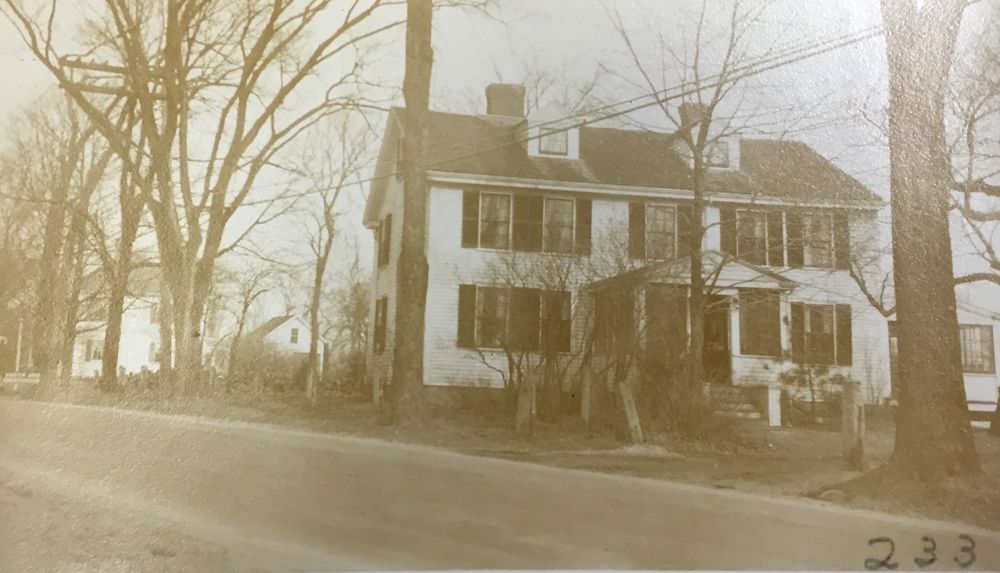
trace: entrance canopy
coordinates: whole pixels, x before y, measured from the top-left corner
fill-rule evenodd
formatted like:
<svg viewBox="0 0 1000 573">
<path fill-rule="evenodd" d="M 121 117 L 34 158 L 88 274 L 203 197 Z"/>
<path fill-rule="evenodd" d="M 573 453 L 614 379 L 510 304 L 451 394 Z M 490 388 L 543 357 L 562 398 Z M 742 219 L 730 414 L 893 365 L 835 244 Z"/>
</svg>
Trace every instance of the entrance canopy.
<svg viewBox="0 0 1000 573">
<path fill-rule="evenodd" d="M 702 252 L 702 268 L 706 283 L 713 286 L 716 292 L 728 289 L 755 288 L 790 291 L 798 287 L 798 283 L 774 271 L 715 250 L 710 250 Z M 683 285 L 690 284 L 690 257 L 686 256 L 654 263 L 588 284 L 585 288 L 592 293 L 606 289 L 647 284 L 674 284 Z"/>
</svg>

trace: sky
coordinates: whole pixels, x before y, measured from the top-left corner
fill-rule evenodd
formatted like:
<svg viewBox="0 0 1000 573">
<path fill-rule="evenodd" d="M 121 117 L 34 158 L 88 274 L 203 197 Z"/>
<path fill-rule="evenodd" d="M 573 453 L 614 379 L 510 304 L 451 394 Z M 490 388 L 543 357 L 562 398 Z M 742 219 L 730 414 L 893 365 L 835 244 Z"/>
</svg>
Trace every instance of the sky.
<svg viewBox="0 0 1000 573">
<path fill-rule="evenodd" d="M 701 2 L 683 0 L 500 0 L 488 16 L 470 10 L 442 9 L 435 13 L 432 107 L 443 111 L 485 112 L 484 87 L 494 81 L 520 83 L 528 72 L 543 72 L 565 86 L 579 85 L 600 74 L 597 93 L 602 101 L 623 101 L 646 94 L 613 23 L 620 17 L 643 64 L 656 69 L 670 57 L 660 49 L 661 42 L 680 52 L 693 45 L 694 20 Z M 804 141 L 883 197 L 888 195 L 888 152 L 878 127 L 887 101 L 883 40 L 878 37 L 750 79 L 744 91 L 744 107 L 767 119 L 757 137 L 791 129 L 785 136 Z M 768 49 L 818 38 L 829 38 L 881 24 L 876 0 L 775 0 L 747 44 L 750 57 Z M 0 91 L 0 122 L 51 84 L 45 72 L 35 63 L 17 38 L 0 23 L 0 69 L 5 70 L 5 88 Z M 359 223 L 367 189 L 357 186 L 343 199 L 342 240 L 359 243 L 365 261 L 370 260 L 371 236 Z M 397 85 L 402 76 L 403 46 L 401 33 L 395 35 L 376 64 L 380 76 Z M 301 236 L 295 220 L 286 220 L 269 233 L 290 241 Z M 665 127 L 655 108 L 636 114 L 636 119 L 651 127 Z M 723 2 L 711 1 L 707 15 L 718 26 L 724 19 Z M 971 35 L 977 34 L 981 14 L 974 9 L 965 19 Z M 389 94 L 401 106 L 399 89 Z M 999 293 L 989 289 L 980 291 L 994 298 Z M 350 262 L 345 255 L 337 260 L 340 266 Z M 867 118 L 855 112 L 865 108 Z"/>
</svg>

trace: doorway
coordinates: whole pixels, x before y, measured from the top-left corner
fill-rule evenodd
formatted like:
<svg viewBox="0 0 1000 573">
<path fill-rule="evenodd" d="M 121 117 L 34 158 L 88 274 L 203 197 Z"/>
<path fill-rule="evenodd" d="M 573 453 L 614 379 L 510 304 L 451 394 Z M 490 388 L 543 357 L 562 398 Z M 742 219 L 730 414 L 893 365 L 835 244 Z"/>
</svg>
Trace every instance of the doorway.
<svg viewBox="0 0 1000 573">
<path fill-rule="evenodd" d="M 703 320 L 704 328 L 704 342 L 702 352 L 703 369 L 706 382 L 713 384 L 730 384 L 732 379 L 731 372 L 731 355 L 729 330 L 730 326 L 730 297 L 718 295 L 710 295 L 706 302 L 706 309 Z"/>
</svg>

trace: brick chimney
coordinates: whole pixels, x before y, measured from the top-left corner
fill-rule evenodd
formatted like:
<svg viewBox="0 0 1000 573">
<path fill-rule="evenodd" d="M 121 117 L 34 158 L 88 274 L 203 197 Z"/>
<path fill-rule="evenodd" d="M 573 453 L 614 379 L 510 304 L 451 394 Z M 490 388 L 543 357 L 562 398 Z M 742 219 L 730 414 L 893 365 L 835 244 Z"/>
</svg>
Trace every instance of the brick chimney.
<svg viewBox="0 0 1000 573">
<path fill-rule="evenodd" d="M 513 117 L 525 117 L 525 89 L 523 85 L 515 84 L 508 84 L 494 83 L 487 86 L 485 91 L 487 106 L 486 114 L 491 115 L 497 115 Z"/>
</svg>

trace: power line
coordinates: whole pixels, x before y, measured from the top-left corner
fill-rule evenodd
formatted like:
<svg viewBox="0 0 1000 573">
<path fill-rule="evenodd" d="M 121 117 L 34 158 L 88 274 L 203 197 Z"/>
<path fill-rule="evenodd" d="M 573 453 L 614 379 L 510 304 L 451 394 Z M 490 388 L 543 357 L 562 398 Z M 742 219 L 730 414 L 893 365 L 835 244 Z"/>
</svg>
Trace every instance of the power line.
<svg viewBox="0 0 1000 573">
<path fill-rule="evenodd" d="M 707 76 L 715 81 L 696 83 L 690 82 L 606 105 L 597 109 L 609 109 L 652 97 L 652 101 L 641 103 L 603 115 L 593 116 L 593 110 L 571 114 L 564 117 L 536 124 L 540 126 L 558 124 L 577 117 L 585 117 L 585 119 L 545 131 L 546 135 L 568 131 L 631 113 L 655 105 L 660 105 L 711 88 L 731 83 L 841 49 L 879 36 L 885 33 L 880 26 L 873 26 L 859 31 L 782 50 L 778 53 L 732 70 L 723 78 L 721 74 Z M 489 140 L 503 138 L 503 142 L 497 145 L 429 162 L 426 167 L 437 166 L 497 150 L 510 145 L 524 143 L 541 137 L 541 129 L 538 134 L 517 138 L 512 141 L 506 139 L 507 134 L 492 135 L 478 140 L 467 140 L 456 145 L 467 147 Z M 398 175 L 402 172 L 394 171 L 351 182 L 351 185 L 359 185 Z"/>
</svg>

